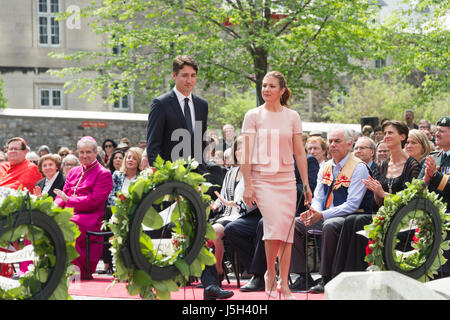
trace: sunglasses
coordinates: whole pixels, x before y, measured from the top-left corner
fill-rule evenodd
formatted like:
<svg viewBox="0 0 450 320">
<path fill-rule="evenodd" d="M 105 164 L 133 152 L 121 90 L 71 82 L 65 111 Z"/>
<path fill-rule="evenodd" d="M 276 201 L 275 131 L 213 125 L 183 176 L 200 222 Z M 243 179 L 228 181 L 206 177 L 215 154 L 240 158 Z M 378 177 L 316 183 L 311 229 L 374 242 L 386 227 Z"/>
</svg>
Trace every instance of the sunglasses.
<svg viewBox="0 0 450 320">
<path fill-rule="evenodd" d="M 105 148 L 111 148 L 114 146 L 110 144 L 107 145 L 105 145 Z"/>
</svg>

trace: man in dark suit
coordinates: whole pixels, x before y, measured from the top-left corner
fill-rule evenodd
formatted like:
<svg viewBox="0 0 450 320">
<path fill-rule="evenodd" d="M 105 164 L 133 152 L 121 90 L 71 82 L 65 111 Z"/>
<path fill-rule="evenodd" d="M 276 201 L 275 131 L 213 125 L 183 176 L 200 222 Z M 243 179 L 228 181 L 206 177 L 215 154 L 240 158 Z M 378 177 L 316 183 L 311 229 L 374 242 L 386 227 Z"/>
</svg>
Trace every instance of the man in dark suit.
<svg viewBox="0 0 450 320">
<path fill-rule="evenodd" d="M 437 124 L 437 130 L 435 134 L 435 138 L 436 146 L 440 147 L 441 151 L 430 154 L 427 158 L 424 167 L 419 175 L 419 178 L 423 178 L 428 187 L 429 190 L 435 192 L 441 196 L 443 200 L 447 205 L 446 213 L 450 215 L 450 116 L 440 118 Z M 444 251 L 444 257 L 448 260 L 439 271 L 439 277 L 441 274 L 445 277 L 450 276 L 450 250 Z M 447 237 L 446 240 L 450 240 L 450 233 L 447 233 Z"/>
<path fill-rule="evenodd" d="M 176 85 L 172 90 L 153 100 L 148 118 L 147 133 L 147 154 L 149 163 L 151 167 L 159 154 L 164 161 L 174 161 L 180 158 L 195 158 L 199 164 L 197 171 L 202 174 L 207 172 L 203 159 L 203 151 L 206 146 L 206 142 L 203 138 L 207 127 L 208 107 L 207 101 L 193 94 L 192 91 L 196 83 L 198 67 L 195 61 L 190 56 L 182 55 L 177 57 L 173 60 L 172 77 Z M 233 295 L 232 291 L 221 290 L 217 271 L 215 266 L 207 266 L 203 272 L 201 279 L 204 287 L 204 298 L 210 300 L 229 298 Z M 206 175 L 207 180 L 214 175 Z"/>
<path fill-rule="evenodd" d="M 198 67 L 195 61 L 189 56 L 182 55 L 175 58 L 173 62 L 173 66 L 172 77 L 175 82 L 175 87 L 170 91 L 156 98 L 152 102 L 150 112 L 148 117 L 147 134 L 147 152 L 149 164 L 152 165 L 159 154 L 166 161 L 174 161 L 181 157 L 186 159 L 190 156 L 195 159 L 202 165 L 203 159 L 202 153 L 206 145 L 203 137 L 207 127 L 208 107 L 207 101 L 191 93 L 196 82 Z"/>
<path fill-rule="evenodd" d="M 230 243 L 236 251 L 241 261 L 248 273 L 252 274 L 252 278 L 243 286 L 239 290 L 245 292 L 264 291 L 265 286 L 263 276 L 267 268 L 265 250 L 263 238 L 263 220 L 258 209 L 242 217 L 241 217 L 230 223 L 225 227 L 224 233 Z M 311 191 L 314 192 L 317 182 L 317 176 L 319 169 L 319 165 L 317 159 L 311 155 L 307 155 L 308 173 L 308 180 Z M 304 199 L 302 196 L 303 184 L 295 162 L 295 171 L 298 197 L 297 202 L 297 213 L 303 212 L 301 208 L 304 208 Z M 291 267 L 295 261 L 291 260 Z"/>
</svg>

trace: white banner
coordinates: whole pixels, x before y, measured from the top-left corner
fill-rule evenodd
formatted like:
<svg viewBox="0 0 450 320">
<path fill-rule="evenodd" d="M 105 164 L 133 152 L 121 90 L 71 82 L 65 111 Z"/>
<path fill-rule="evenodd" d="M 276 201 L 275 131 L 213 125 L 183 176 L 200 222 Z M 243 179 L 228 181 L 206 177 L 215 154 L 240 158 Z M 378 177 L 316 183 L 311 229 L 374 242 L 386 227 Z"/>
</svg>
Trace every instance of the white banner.
<svg viewBox="0 0 450 320">
<path fill-rule="evenodd" d="M 0 251 L 0 263 L 12 263 L 28 261 L 33 260 L 36 258 L 34 251 L 34 249 L 32 245 L 28 245 L 23 249 L 18 251 L 12 252 L 4 252 Z"/>
<path fill-rule="evenodd" d="M 166 239 L 162 238 L 164 239 L 152 239 L 153 245 L 155 250 L 156 248 L 157 252 L 158 253 L 159 253 L 163 254 L 167 256 L 173 256 L 173 255 L 175 251 L 173 246 L 172 239 Z"/>
<path fill-rule="evenodd" d="M 13 289 L 20 286 L 20 284 L 19 280 L 14 280 L 10 278 L 5 278 L 7 277 L 0 276 L 0 288 L 5 291 L 12 289 Z"/>
</svg>

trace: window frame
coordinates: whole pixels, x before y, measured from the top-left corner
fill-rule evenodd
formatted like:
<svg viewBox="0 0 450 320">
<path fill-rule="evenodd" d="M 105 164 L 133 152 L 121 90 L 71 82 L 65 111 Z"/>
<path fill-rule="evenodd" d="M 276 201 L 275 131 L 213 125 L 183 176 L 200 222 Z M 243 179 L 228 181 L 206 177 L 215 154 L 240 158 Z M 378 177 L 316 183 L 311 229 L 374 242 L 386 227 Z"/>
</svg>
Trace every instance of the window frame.
<svg viewBox="0 0 450 320">
<path fill-rule="evenodd" d="M 39 47 L 61 47 L 61 25 L 60 21 L 56 20 L 55 13 L 61 12 L 61 0 L 37 0 L 36 4 L 37 8 L 37 41 Z M 41 30 L 41 26 L 45 25 L 41 23 L 41 18 L 46 18 L 45 31 L 45 35 Z M 52 12 L 52 1 L 56 1 L 58 7 L 56 12 Z M 45 1 L 46 12 L 42 12 L 40 7 L 41 1 Z M 47 43 L 40 42 L 42 37 L 46 37 Z M 54 37 L 57 37 L 57 43 L 55 44 L 52 43 Z M 54 29 L 57 28 L 57 30 Z"/>
<path fill-rule="evenodd" d="M 39 89 L 38 87 L 38 108 L 41 109 L 63 109 L 64 104 L 63 103 L 64 94 L 63 89 L 59 88 L 44 87 L 40 87 Z M 42 94 L 44 91 L 48 91 L 49 95 L 48 94 L 49 105 L 42 105 Z M 61 105 L 54 105 L 54 94 L 55 92 L 59 92 L 60 98 L 59 96 L 60 104 Z"/>
</svg>

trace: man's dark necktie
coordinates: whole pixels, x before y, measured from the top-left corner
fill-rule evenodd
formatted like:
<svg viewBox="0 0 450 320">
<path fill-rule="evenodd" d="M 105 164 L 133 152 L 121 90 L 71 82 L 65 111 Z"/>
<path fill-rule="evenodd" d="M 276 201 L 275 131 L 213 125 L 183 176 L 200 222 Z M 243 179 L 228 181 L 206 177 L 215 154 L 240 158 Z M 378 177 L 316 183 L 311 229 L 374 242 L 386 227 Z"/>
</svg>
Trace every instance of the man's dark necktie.
<svg viewBox="0 0 450 320">
<path fill-rule="evenodd" d="M 185 98 L 184 109 L 184 113 L 188 130 L 190 131 L 191 135 L 194 133 L 193 131 L 191 114 L 188 102 L 189 102 L 189 98 Z"/>
</svg>

